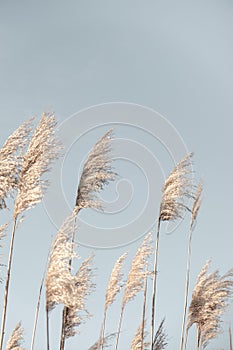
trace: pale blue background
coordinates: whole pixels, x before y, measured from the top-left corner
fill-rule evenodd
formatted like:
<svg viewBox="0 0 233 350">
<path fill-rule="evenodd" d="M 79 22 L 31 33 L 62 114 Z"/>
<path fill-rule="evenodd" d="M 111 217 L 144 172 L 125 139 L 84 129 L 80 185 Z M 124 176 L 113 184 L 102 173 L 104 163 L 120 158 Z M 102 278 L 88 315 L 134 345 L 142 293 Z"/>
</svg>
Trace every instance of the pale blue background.
<svg viewBox="0 0 233 350">
<path fill-rule="evenodd" d="M 53 109 L 60 122 L 82 108 L 109 101 L 122 101 L 140 104 L 153 108 L 166 117 L 178 130 L 190 150 L 195 151 L 196 174 L 205 180 L 205 197 L 193 243 L 191 288 L 193 287 L 197 274 L 208 257 L 213 259 L 213 268 L 219 268 L 222 274 L 232 266 L 232 226 L 231 222 L 233 187 L 232 145 L 233 85 L 233 1 L 181 1 L 78 1 L 2 1 L 0 7 L 0 49 L 1 71 L 0 87 L 1 143 L 20 124 L 32 115 L 40 115 L 44 110 Z M 17 233 L 8 315 L 7 336 L 18 321 L 22 318 L 26 342 L 29 348 L 36 297 L 49 245 L 55 231 L 42 206 L 26 214 L 26 219 Z M 180 336 L 186 254 L 186 224 L 183 229 L 171 236 L 161 235 L 161 245 L 159 265 L 160 278 L 158 290 L 158 321 L 166 315 L 166 329 L 169 336 L 168 350 L 178 349 Z M 108 277 L 115 260 L 126 248 L 96 252 L 98 292 L 90 298 L 89 309 L 96 317 L 81 329 L 81 334 L 67 343 L 67 349 L 87 349 L 97 338 L 102 317 L 104 292 Z M 135 316 L 136 304 L 132 303 L 128 308 L 123 326 L 124 331 L 119 349 L 126 350 L 139 321 Z M 35 349 L 45 348 L 45 331 L 43 311 L 40 316 L 38 335 Z M 57 321 L 60 309 L 52 315 L 53 350 L 55 350 L 59 325 Z M 227 332 L 210 345 L 209 349 L 228 348 Z M 111 311 L 110 331 L 115 331 L 119 308 L 119 303 Z M 90 253 L 88 249 L 80 248 L 79 253 L 85 257 Z M 139 242 L 127 247 L 133 254 Z M 8 242 L 7 238 L 3 244 L 7 250 Z M 225 321 L 233 320 L 230 313 Z"/>
</svg>

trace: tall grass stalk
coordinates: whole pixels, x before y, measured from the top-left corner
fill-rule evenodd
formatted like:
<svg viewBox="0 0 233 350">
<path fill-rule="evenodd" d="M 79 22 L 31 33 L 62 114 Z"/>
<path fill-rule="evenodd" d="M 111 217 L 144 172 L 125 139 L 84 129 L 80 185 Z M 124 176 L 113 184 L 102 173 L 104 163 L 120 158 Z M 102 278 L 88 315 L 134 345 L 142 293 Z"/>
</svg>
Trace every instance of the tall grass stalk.
<svg viewBox="0 0 233 350">
<path fill-rule="evenodd" d="M 184 301 L 183 317 L 182 324 L 181 338 L 180 345 L 180 350 L 182 350 L 185 342 L 185 350 L 186 348 L 186 341 L 184 340 L 185 334 L 185 327 L 187 310 L 187 306 L 189 287 L 190 271 L 191 251 L 191 245 L 192 237 L 197 217 L 202 201 L 201 195 L 202 195 L 203 186 L 201 182 L 200 182 L 197 188 L 197 189 L 192 209 L 190 225 L 190 229 L 188 241 L 187 265 L 186 272 L 185 292 Z"/>
<path fill-rule="evenodd" d="M 191 160 L 192 154 L 188 154 L 176 165 L 166 180 L 162 189 L 162 197 L 160 205 L 160 209 L 157 228 L 156 243 L 155 242 L 154 261 L 152 299 L 151 331 L 150 350 L 153 350 L 154 335 L 155 321 L 155 312 L 157 281 L 158 255 L 159 245 L 160 226 L 162 221 L 174 221 L 178 219 L 178 218 L 182 218 L 185 211 L 190 209 L 185 203 L 185 199 L 189 199 L 192 198 L 192 194 L 191 167 Z"/>
<path fill-rule="evenodd" d="M 115 179 L 116 175 L 112 170 L 112 159 L 110 155 L 111 151 L 112 131 L 113 130 L 109 130 L 101 137 L 93 147 L 88 156 L 84 164 L 78 187 L 74 211 L 76 215 L 75 218 L 75 225 L 77 220 L 76 218 L 80 210 L 84 208 L 97 208 L 101 209 L 102 205 L 97 197 L 97 193 L 101 191 L 104 186 Z M 63 310 L 62 319 L 62 325 L 60 346 L 60 350 L 64 350 L 65 344 L 65 326 L 67 322 L 68 312 L 68 308 L 65 306 Z M 75 230 L 74 228 L 71 240 L 71 246 L 73 250 L 75 239 Z M 69 267 L 71 270 L 72 263 L 72 256 L 69 260 Z"/>
<path fill-rule="evenodd" d="M 144 344 L 145 330 L 145 320 L 146 312 L 147 296 L 147 283 L 148 279 L 146 275 L 145 279 L 144 284 L 143 306 L 142 319 L 141 336 L 141 350 L 145 349 L 144 348 Z M 145 269 L 148 270 L 148 268 Z"/>
<path fill-rule="evenodd" d="M 35 313 L 33 327 L 31 342 L 30 350 L 33 350 L 34 348 L 35 337 L 37 328 L 38 319 L 40 306 L 41 300 L 42 291 L 44 284 L 47 268 L 49 256 L 49 253 L 46 262 L 46 266 L 45 266 L 41 282 L 39 290 L 37 303 Z"/>
<path fill-rule="evenodd" d="M 228 328 L 229 338 L 229 349 L 232 350 L 233 350 L 232 339 L 231 325 L 230 324 Z"/>
<path fill-rule="evenodd" d="M 5 331 L 6 315 L 8 302 L 9 284 L 10 284 L 11 270 L 12 261 L 14 244 L 15 234 L 16 231 L 17 217 L 15 217 L 14 220 L 12 232 L 10 245 L 9 252 L 8 263 L 7 268 L 7 272 L 5 288 L 4 296 L 3 309 L 1 324 L 1 332 L 0 345 L 0 349 L 2 350 Z"/>
</svg>

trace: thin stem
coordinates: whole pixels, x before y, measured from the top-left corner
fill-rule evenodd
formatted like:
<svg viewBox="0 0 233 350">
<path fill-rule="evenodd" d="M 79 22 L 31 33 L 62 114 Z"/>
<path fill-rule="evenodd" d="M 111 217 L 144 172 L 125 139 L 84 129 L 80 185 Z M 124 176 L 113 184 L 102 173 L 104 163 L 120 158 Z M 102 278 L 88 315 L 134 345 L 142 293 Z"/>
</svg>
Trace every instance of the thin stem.
<svg viewBox="0 0 233 350">
<path fill-rule="evenodd" d="M 48 260 L 49 255 L 48 255 L 45 268 L 43 274 L 39 291 L 38 300 L 35 313 L 33 329 L 32 335 L 31 344 L 30 350 L 33 350 L 34 348 L 35 337 L 37 325 L 39 312 L 41 297 L 43 286 L 45 278 L 47 268 Z"/>
<path fill-rule="evenodd" d="M 229 340 L 230 350 L 233 350 L 232 341 L 231 324 L 230 326 L 229 324 L 229 330 L 228 328 L 229 334 Z"/>
<path fill-rule="evenodd" d="M 99 343 L 98 350 L 100 349 L 100 345 L 102 350 L 104 349 L 104 337 L 105 333 L 106 319 L 107 310 L 105 307 L 104 314 L 104 318 L 102 328 L 100 339 Z"/>
<path fill-rule="evenodd" d="M 62 319 L 62 326 L 60 344 L 60 350 L 64 350 L 65 346 L 65 326 L 67 322 L 68 311 L 68 307 L 64 306 L 63 310 Z M 71 252 L 69 261 L 68 266 L 70 272 L 71 272 L 72 262 L 72 258 L 73 248 L 75 240 L 75 231 L 77 219 L 77 217 L 79 210 L 76 210 L 76 214 L 74 220 L 74 224 L 71 241 Z"/>
<path fill-rule="evenodd" d="M 49 312 L 47 307 L 46 310 L 46 327 L 47 341 L 47 350 L 49 350 L 50 346 L 49 337 Z"/>
<path fill-rule="evenodd" d="M 196 350 L 199 350 L 200 342 L 201 332 L 198 326 L 197 328 L 197 339 Z"/>
<path fill-rule="evenodd" d="M 3 342 L 5 331 L 6 316 L 8 301 L 9 286 L 11 273 L 11 269 L 13 253 L 14 242 L 16 227 L 17 220 L 17 216 L 15 216 L 13 226 L 11 240 L 9 253 L 7 271 L 7 275 L 5 289 L 4 297 L 3 310 L 1 326 L 0 350 L 2 350 L 3 346 Z"/>
<path fill-rule="evenodd" d="M 191 248 L 192 230 L 192 228 L 190 228 L 190 231 L 188 245 L 187 266 L 186 275 L 186 284 L 185 289 L 184 306 L 183 317 L 182 326 L 181 339 L 180 346 L 180 350 L 183 350 L 184 340 L 185 323 L 186 319 L 187 309 L 187 303 L 189 287 L 190 269 Z"/>
<path fill-rule="evenodd" d="M 147 286 L 147 276 L 145 277 L 144 292 L 144 299 L 143 306 L 142 321 L 142 325 L 141 342 L 141 350 L 143 350 L 144 340 L 144 336 L 145 320 L 146 306 Z"/>
<path fill-rule="evenodd" d="M 186 326 L 185 339 L 184 346 L 184 350 L 186 350 L 187 346 L 188 332 L 188 330 Z"/>
<path fill-rule="evenodd" d="M 116 339 L 115 350 L 117 350 L 118 347 L 119 337 L 121 329 L 123 315 L 124 309 L 124 305 L 122 305 L 120 317 L 118 327 L 117 335 Z"/>
<path fill-rule="evenodd" d="M 160 229 L 161 219 L 159 218 L 158 222 L 156 240 L 155 254 L 154 261 L 153 280 L 152 302 L 152 310 L 151 329 L 151 339 L 150 350 L 153 350 L 154 330 L 155 320 L 155 299 L 156 295 L 157 279 L 157 274 L 158 256 L 159 238 Z"/>
</svg>

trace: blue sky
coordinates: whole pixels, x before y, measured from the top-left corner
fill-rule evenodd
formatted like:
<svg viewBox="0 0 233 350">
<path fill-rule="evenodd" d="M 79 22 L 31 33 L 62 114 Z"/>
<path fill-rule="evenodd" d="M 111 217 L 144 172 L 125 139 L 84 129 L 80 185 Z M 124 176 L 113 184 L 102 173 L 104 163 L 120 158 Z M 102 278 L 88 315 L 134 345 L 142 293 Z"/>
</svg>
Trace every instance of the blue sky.
<svg viewBox="0 0 233 350">
<path fill-rule="evenodd" d="M 115 151 L 117 155 L 116 168 L 121 177 L 116 187 L 113 183 L 103 194 L 108 210 L 116 208 L 118 194 L 121 203 L 129 203 L 126 211 L 122 210 L 121 223 L 126 223 L 128 216 L 133 220 L 133 211 L 141 213 L 146 198 L 145 191 L 151 194 L 147 187 L 149 179 L 153 183 L 153 172 L 156 185 L 153 190 L 155 221 L 159 203 L 159 190 L 165 177 L 185 150 L 194 151 L 196 176 L 203 179 L 205 187 L 204 199 L 193 241 L 191 288 L 205 260 L 212 257 L 212 267 L 223 273 L 232 267 L 232 234 L 231 229 L 233 168 L 232 164 L 233 62 L 232 34 L 233 30 L 233 5 L 231 1 L 120 1 L 46 1 L 37 2 L 21 1 L 1 2 L 0 21 L 0 48 L 1 144 L 18 125 L 33 115 L 39 116 L 44 110 L 53 110 L 61 126 L 61 134 L 66 137 L 72 135 L 74 144 L 66 155 L 61 174 L 56 178 L 65 194 L 68 204 L 72 206 L 78 179 L 78 170 L 83 158 L 98 139 L 108 128 L 114 127 L 116 138 L 128 143 L 115 142 Z M 46 203 L 27 213 L 26 218 L 17 233 L 8 318 L 7 335 L 21 318 L 25 329 L 26 348 L 29 344 L 36 297 L 49 246 L 56 229 L 53 223 L 53 213 L 46 214 Z M 178 348 L 180 336 L 186 258 L 187 232 L 187 218 L 172 235 L 166 235 L 162 227 L 159 266 L 158 305 L 158 321 L 166 316 L 165 326 L 170 339 L 168 350 Z M 102 316 L 104 288 L 114 262 L 123 251 L 130 250 L 132 256 L 140 242 L 140 240 L 125 247 L 96 251 L 97 280 L 98 290 L 90 299 L 89 309 L 95 316 L 81 331 L 81 335 L 67 342 L 67 349 L 87 349 L 97 337 Z M 139 321 L 135 319 L 135 305 L 140 305 L 138 299 L 136 304 L 131 304 L 127 310 L 122 341 L 120 349 L 126 349 Z M 117 222 L 118 216 L 87 212 L 82 214 L 82 219 L 95 226 Z M 39 322 L 39 331 L 35 349 L 44 348 L 45 334 L 43 310 Z M 59 326 L 59 309 L 51 316 L 54 350 Z M 214 349 L 227 347 L 227 333 L 223 333 L 209 348 Z M 109 331 L 114 331 L 120 304 L 112 308 L 112 316 L 109 322 Z M 89 107 L 110 102 L 125 102 L 121 109 L 114 105 L 89 109 Z M 145 146 L 154 157 L 149 169 L 150 160 L 141 155 Z M 93 249 L 81 246 L 78 252 L 85 258 Z M 144 234 L 144 227 L 139 226 L 139 232 L 130 233 L 134 240 Z M 147 119 L 147 108 L 157 111 L 153 120 Z M 170 140 L 168 151 L 158 140 L 159 136 L 166 137 L 165 147 Z M 66 212 L 62 205 L 59 212 L 60 221 Z M 80 237 L 85 237 L 85 231 L 80 222 Z M 72 125 L 72 119 L 75 123 L 74 136 L 68 126 Z M 8 246 L 9 234 L 4 243 L 4 255 Z M 164 120 L 165 129 L 160 128 L 159 120 Z M 138 105 L 134 111 L 128 103 Z M 87 107 L 88 113 L 77 113 Z M 128 154 L 120 154 L 124 150 L 130 150 Z M 143 218 L 143 224 L 149 220 L 147 216 Z M 225 320 L 233 320 L 229 313 Z M 54 192 L 50 192 L 47 198 L 52 198 Z M 132 195 L 136 196 L 136 201 L 131 200 Z M 131 126 L 125 126 L 130 119 Z M 157 136 L 149 134 L 148 129 Z M 139 166 L 133 164 L 131 157 Z"/>
</svg>

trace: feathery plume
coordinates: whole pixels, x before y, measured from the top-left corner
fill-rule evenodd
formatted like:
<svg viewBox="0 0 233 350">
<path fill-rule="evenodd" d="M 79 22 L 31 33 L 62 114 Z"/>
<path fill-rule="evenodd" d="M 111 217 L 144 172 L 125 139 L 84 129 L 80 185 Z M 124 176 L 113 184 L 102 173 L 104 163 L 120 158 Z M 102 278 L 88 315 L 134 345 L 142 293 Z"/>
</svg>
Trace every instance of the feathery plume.
<svg viewBox="0 0 233 350">
<path fill-rule="evenodd" d="M 74 305 L 74 301 L 70 300 L 71 288 L 75 289 L 75 277 L 70 274 L 69 267 L 69 260 L 71 256 L 71 246 L 70 241 L 72 233 L 75 217 L 72 213 L 64 222 L 61 227 L 56 236 L 53 244 L 51 249 L 46 279 L 46 303 L 48 311 L 52 311 L 57 304 Z"/>
<path fill-rule="evenodd" d="M 112 130 L 108 130 L 103 136 L 95 145 L 92 149 L 87 158 L 84 165 L 78 188 L 76 200 L 76 205 L 79 209 L 84 208 L 102 208 L 101 202 L 97 197 L 97 193 L 101 191 L 106 184 L 115 179 L 116 175 L 112 170 L 112 158 L 110 157 L 111 147 L 110 143 L 112 139 Z"/>
<path fill-rule="evenodd" d="M 156 333 L 155 336 L 153 344 L 153 350 L 162 350 L 166 348 L 167 344 L 167 336 L 165 332 L 164 331 L 164 323 L 165 319 L 163 319 L 160 324 Z"/>
<path fill-rule="evenodd" d="M 123 265 L 124 262 L 128 254 L 126 253 L 125 253 L 119 257 L 114 266 L 110 277 L 109 282 L 106 293 L 105 302 L 105 309 L 107 310 L 110 305 L 115 301 L 116 295 L 120 292 L 123 285 L 123 280 L 122 282 L 123 276 L 124 276 L 122 271 Z"/>
<path fill-rule="evenodd" d="M 121 290 L 123 286 L 123 282 L 122 280 L 124 275 L 122 271 L 123 265 L 124 262 L 128 254 L 126 253 L 125 253 L 119 257 L 114 266 L 111 274 L 106 292 L 105 300 L 104 313 L 104 317 L 101 334 L 99 341 L 99 346 L 103 347 L 104 346 L 103 341 L 105 332 L 106 318 L 107 310 L 112 303 L 114 302 L 117 295 Z"/>
<path fill-rule="evenodd" d="M 147 336 L 147 332 L 143 332 L 142 329 L 144 326 L 144 322 L 142 322 L 137 329 L 134 336 L 132 341 L 131 343 L 130 350 L 146 350 L 149 345 L 149 343 L 145 342 L 145 340 Z M 142 337 L 142 333 L 143 335 L 143 340 Z"/>
<path fill-rule="evenodd" d="M 191 222 L 190 226 L 191 230 L 193 230 L 197 217 L 199 210 L 203 200 L 201 196 L 202 196 L 203 187 L 203 183 L 201 182 L 199 182 L 199 184 L 197 188 L 196 194 L 195 194 L 193 206 L 192 211 Z"/>
<path fill-rule="evenodd" d="M 44 113 L 41 118 L 34 132 L 26 153 L 23 158 L 18 183 L 18 194 L 15 203 L 14 216 L 16 217 L 24 211 L 32 207 L 42 199 L 42 192 L 48 185 L 47 181 L 41 179 L 42 175 L 49 170 L 50 163 L 58 157 L 58 153 L 61 148 L 55 136 L 55 129 L 56 123 L 54 115 L 48 113 Z"/>
<path fill-rule="evenodd" d="M 5 232 L 9 224 L 7 222 L 6 224 L 0 225 L 0 240 L 5 236 Z"/>
<path fill-rule="evenodd" d="M 88 258 L 83 261 L 80 267 L 75 276 L 75 286 L 76 288 L 74 298 L 74 307 L 68 307 L 68 311 L 65 324 L 64 323 L 65 331 L 65 338 L 71 337 L 78 333 L 77 328 L 84 322 L 86 318 L 90 317 L 90 313 L 86 309 L 85 303 L 87 298 L 95 288 L 95 284 L 92 282 L 93 274 L 92 262 L 93 256 L 89 256 Z"/>
<path fill-rule="evenodd" d="M 103 341 L 104 347 L 105 349 L 110 347 L 113 345 L 109 342 L 116 336 L 116 333 L 112 333 L 104 337 L 104 343 Z M 99 348 L 99 339 L 88 349 L 89 350 L 98 350 Z"/>
<path fill-rule="evenodd" d="M 183 350 L 184 343 L 185 345 L 185 350 L 186 350 L 185 328 L 187 311 L 188 296 L 189 290 L 190 267 L 191 253 L 191 247 L 192 235 L 194 230 L 197 217 L 202 201 L 201 194 L 202 196 L 203 186 L 202 182 L 199 182 L 199 184 L 197 188 L 196 193 L 194 197 L 194 201 L 191 213 L 190 229 L 188 241 L 188 250 L 187 259 L 186 278 L 185 287 L 184 306 L 181 336 L 180 346 L 180 350 Z M 187 333 L 186 331 L 186 335 L 187 337 Z"/>
<path fill-rule="evenodd" d="M 21 347 L 23 340 L 23 330 L 21 327 L 21 322 L 17 324 L 12 333 L 8 341 L 6 346 L 6 350 L 24 350 L 26 349 Z"/>
<path fill-rule="evenodd" d="M 199 274 L 192 296 L 191 303 L 189 309 L 187 330 L 195 323 L 198 331 L 198 344 L 205 348 L 210 340 L 216 337 L 220 331 L 221 318 L 220 317 L 227 307 L 228 305 L 228 300 L 231 296 L 233 291 L 233 269 L 229 270 L 225 275 L 221 276 L 219 275 L 219 271 L 217 270 L 210 274 L 206 274 L 209 267 L 210 261 L 207 261 Z"/>
<path fill-rule="evenodd" d="M 124 292 L 123 296 L 120 316 L 119 320 L 117 336 L 116 339 L 115 350 L 117 350 L 118 346 L 119 338 L 121 327 L 124 310 L 127 303 L 135 298 L 135 297 L 139 292 L 144 290 L 144 284 L 145 278 L 147 278 L 149 274 L 147 267 L 149 258 L 151 256 L 152 252 L 151 239 L 152 235 L 150 232 L 144 239 L 142 243 L 138 249 L 136 254 L 132 262 L 130 270 L 128 275 Z"/>
<path fill-rule="evenodd" d="M 131 299 L 132 301 L 139 291 L 143 291 L 144 287 L 144 279 L 148 276 L 149 272 L 146 268 L 148 263 L 148 260 L 152 253 L 151 238 L 152 237 L 151 233 L 145 237 L 134 258 L 132 262 L 131 266 L 126 283 L 126 285 L 123 297 L 123 308 Z"/>
<path fill-rule="evenodd" d="M 0 150 L 0 209 L 6 208 L 6 204 L 5 200 L 8 195 L 12 195 L 14 190 L 17 189 L 18 183 L 18 178 L 20 169 L 21 155 L 23 149 L 28 141 L 28 138 L 32 130 L 32 125 L 31 127 L 32 118 L 30 120 L 24 123 L 10 135 L 6 142 Z"/>
<path fill-rule="evenodd" d="M 182 217 L 185 210 L 190 209 L 184 204 L 184 199 L 187 198 L 193 197 L 192 192 L 192 184 L 190 175 L 192 174 L 191 167 L 191 161 L 192 153 L 190 153 L 179 162 L 174 168 L 165 182 L 162 191 L 162 198 L 160 208 L 160 220 L 165 221 L 175 220 Z"/>
</svg>

